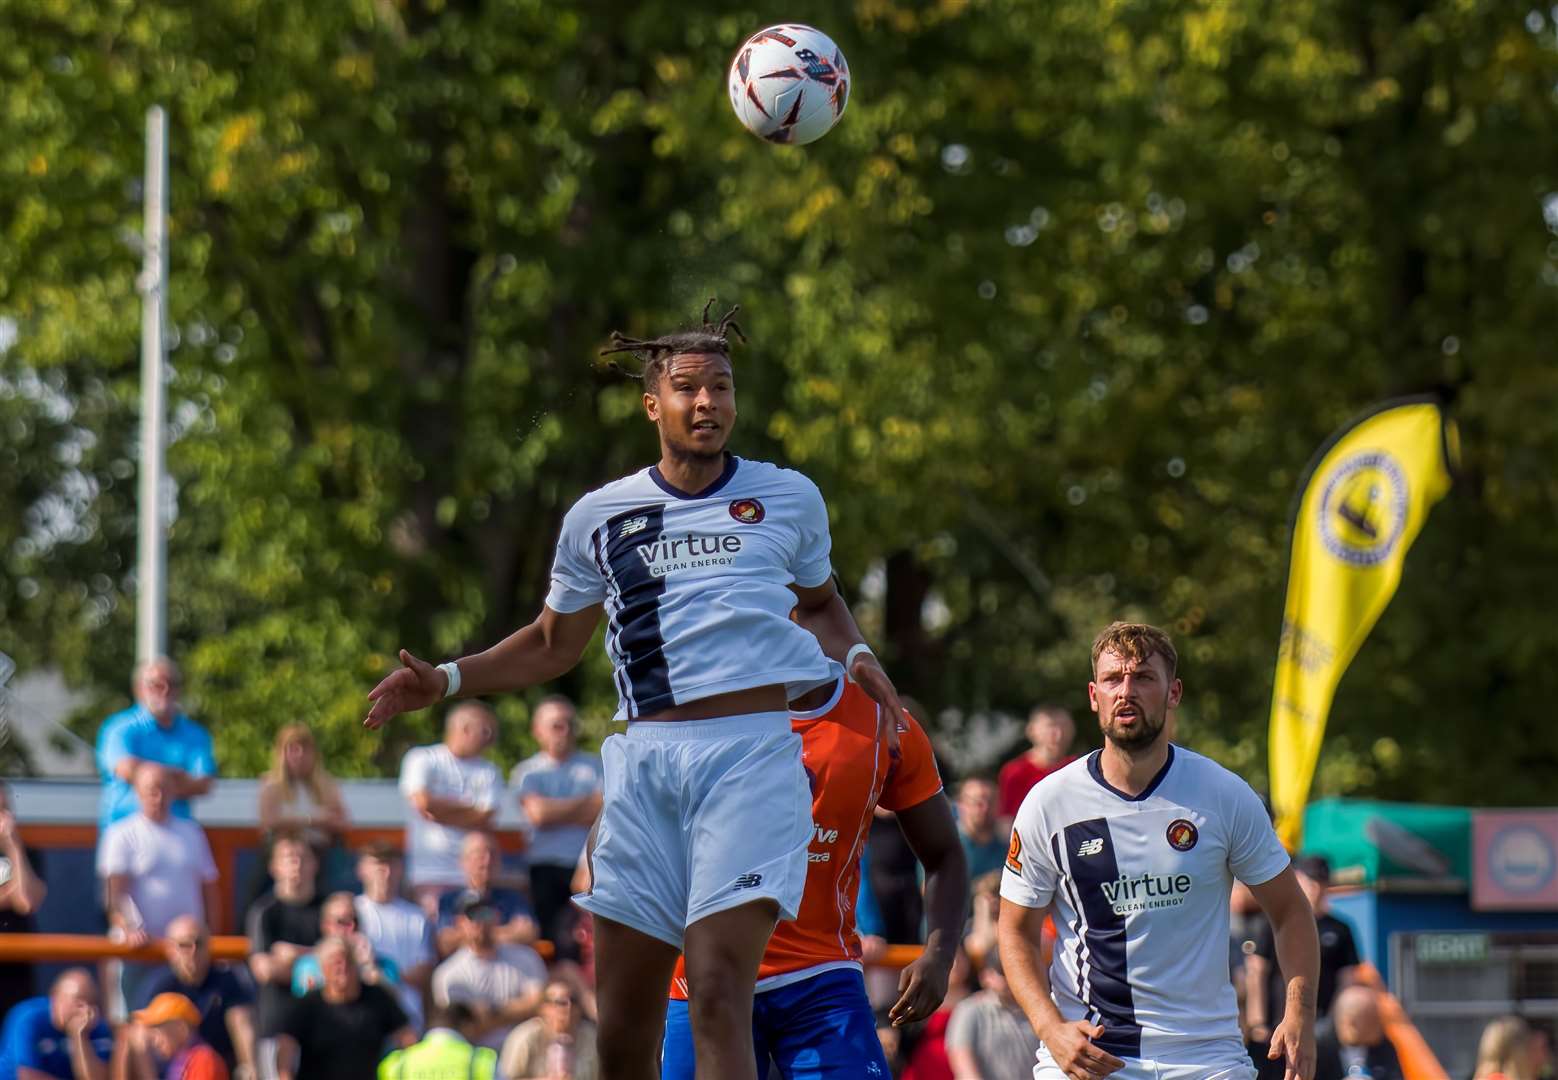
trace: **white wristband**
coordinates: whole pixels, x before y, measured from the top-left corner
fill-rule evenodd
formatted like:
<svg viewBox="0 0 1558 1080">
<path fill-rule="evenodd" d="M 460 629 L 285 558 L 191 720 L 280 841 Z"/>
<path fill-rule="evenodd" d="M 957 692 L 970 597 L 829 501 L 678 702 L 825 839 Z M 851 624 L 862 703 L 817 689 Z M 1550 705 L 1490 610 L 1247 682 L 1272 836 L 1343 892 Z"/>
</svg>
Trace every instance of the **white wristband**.
<svg viewBox="0 0 1558 1080">
<path fill-rule="evenodd" d="M 853 683 L 852 669 L 855 659 L 862 654 L 874 656 L 870 646 L 864 642 L 858 642 L 849 649 L 846 655 L 844 666 L 847 678 Z"/>
<path fill-rule="evenodd" d="M 461 685 L 461 672 L 456 662 L 452 661 L 439 664 L 437 670 L 445 672 L 447 679 L 447 687 L 443 697 L 448 698 L 453 696 L 459 692 Z"/>
</svg>

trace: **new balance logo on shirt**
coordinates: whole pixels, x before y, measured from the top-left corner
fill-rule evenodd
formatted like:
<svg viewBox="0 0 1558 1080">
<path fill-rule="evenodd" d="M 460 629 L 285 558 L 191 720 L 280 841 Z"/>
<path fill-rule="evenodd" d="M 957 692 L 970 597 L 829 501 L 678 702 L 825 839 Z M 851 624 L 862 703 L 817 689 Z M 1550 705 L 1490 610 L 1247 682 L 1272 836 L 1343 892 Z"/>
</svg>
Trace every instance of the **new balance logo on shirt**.
<svg viewBox="0 0 1558 1080">
<path fill-rule="evenodd" d="M 642 531 L 646 528 L 648 521 L 646 516 L 635 517 L 623 522 L 619 532 L 619 537 L 626 537 Z"/>
<path fill-rule="evenodd" d="M 1101 853 L 1104 846 L 1104 839 L 1101 837 L 1086 840 L 1081 843 L 1077 850 L 1077 856 L 1093 856 Z"/>
</svg>

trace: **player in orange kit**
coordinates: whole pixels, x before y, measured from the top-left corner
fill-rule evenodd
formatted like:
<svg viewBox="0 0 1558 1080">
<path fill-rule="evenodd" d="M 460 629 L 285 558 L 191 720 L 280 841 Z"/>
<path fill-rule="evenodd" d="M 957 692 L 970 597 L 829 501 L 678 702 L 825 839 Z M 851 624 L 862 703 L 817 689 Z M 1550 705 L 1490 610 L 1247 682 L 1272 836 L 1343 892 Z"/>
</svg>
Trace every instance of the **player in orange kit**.
<svg viewBox="0 0 1558 1080">
<path fill-rule="evenodd" d="M 791 703 L 791 728 L 803 738 L 803 758 L 813 792 L 813 828 L 803 900 L 796 920 L 779 923 L 768 944 L 759 970 L 753 1020 L 758 1076 L 766 1076 L 771 1059 L 787 1080 L 834 1080 L 890 1077 L 865 988 L 855 916 L 861 858 L 876 805 L 897 812 L 899 823 L 926 872 L 927 941 L 923 954 L 900 975 L 900 997 L 889 1012 L 895 1025 L 927 1020 L 945 997 L 949 971 L 960 940 L 968 882 L 965 857 L 925 731 L 905 712 L 898 722 L 900 751 L 892 756 L 879 738 L 878 705 L 862 689 L 841 677 Z M 662 1080 L 693 1080 L 695 1063 L 684 968 L 679 962 L 672 987 L 662 1066 Z"/>
</svg>

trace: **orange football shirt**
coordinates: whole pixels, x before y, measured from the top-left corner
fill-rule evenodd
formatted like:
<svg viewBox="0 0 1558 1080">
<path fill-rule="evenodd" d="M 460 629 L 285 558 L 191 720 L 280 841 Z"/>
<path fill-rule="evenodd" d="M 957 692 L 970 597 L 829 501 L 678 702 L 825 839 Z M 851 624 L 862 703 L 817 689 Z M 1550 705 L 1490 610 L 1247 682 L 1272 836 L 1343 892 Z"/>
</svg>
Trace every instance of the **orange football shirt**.
<svg viewBox="0 0 1558 1080">
<path fill-rule="evenodd" d="M 759 969 L 759 989 L 766 980 L 824 965 L 859 962 L 861 950 L 854 917 L 859 886 L 860 860 L 877 804 L 894 811 L 908 809 L 941 792 L 942 784 L 927 734 L 906 712 L 898 723 L 900 754 L 895 763 L 878 739 L 878 705 L 856 684 L 842 679 L 843 686 L 828 703 L 816 711 L 791 714 L 792 729 L 803 737 L 803 759 L 813 792 L 813 832 L 809 847 L 809 866 L 800 910 L 796 920 L 779 923 L 769 942 Z M 684 961 L 678 960 L 670 996 L 684 1001 L 687 995 Z"/>
</svg>

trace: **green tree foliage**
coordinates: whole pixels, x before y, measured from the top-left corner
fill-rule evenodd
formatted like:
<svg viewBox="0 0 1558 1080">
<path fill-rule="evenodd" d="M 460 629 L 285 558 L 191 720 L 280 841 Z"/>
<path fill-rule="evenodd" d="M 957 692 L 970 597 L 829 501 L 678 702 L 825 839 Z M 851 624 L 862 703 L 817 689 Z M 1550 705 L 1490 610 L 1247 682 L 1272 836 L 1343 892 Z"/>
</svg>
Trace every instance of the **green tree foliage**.
<svg viewBox="0 0 1558 1080">
<path fill-rule="evenodd" d="M 1342 684 L 1322 765 L 1321 789 L 1443 801 L 1550 802 L 1540 766 L 1558 766 L 1552 666 L 1558 391 L 1551 325 L 1558 290 L 1558 11 L 1480 0 L 1134 2 L 1129 0 L 798 1 L 787 13 L 825 27 L 845 49 L 857 84 L 841 128 L 810 148 L 772 148 L 740 130 L 724 98 L 725 63 L 762 16 L 744 5 L 714 15 L 667 3 L 417 0 L 185 4 L 0 0 L 0 344 L 0 648 L 121 701 L 132 656 L 139 192 L 144 108 L 164 102 L 172 127 L 174 522 L 170 544 L 171 636 L 228 771 L 258 770 L 280 723 L 308 719 L 338 772 L 374 775 L 433 732 L 434 716 L 411 717 L 382 740 L 361 733 L 362 696 L 403 644 L 435 658 L 487 645 L 535 614 L 561 514 L 582 491 L 648 462 L 655 448 L 636 389 L 593 357 L 609 328 L 649 333 L 687 321 L 710 294 L 740 301 L 752 345 L 737 357 L 744 417 L 739 449 L 804 468 L 830 496 L 838 567 L 903 686 L 940 711 L 955 749 L 967 715 L 1056 698 L 1085 711 L 1086 645 L 1110 617 L 1141 616 L 1174 628 L 1186 662 L 1182 736 L 1259 779 L 1294 488 L 1313 448 L 1360 407 L 1400 391 L 1454 388 L 1468 471 L 1410 556 L 1401 592 Z M 564 684 L 602 721 L 612 690 L 595 652 Z M 504 725 L 509 760 L 528 744 L 518 722 Z"/>
</svg>

